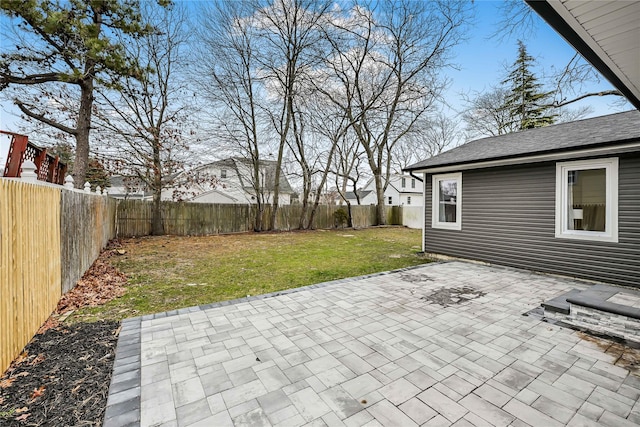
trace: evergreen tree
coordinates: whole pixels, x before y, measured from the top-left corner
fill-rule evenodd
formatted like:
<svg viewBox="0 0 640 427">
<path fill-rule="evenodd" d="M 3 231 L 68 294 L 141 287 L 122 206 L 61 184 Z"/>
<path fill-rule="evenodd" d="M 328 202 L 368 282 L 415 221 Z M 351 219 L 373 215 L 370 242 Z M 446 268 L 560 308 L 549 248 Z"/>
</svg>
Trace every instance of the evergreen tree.
<svg viewBox="0 0 640 427">
<path fill-rule="evenodd" d="M 535 64 L 535 60 L 527 52 L 526 47 L 522 41 L 518 41 L 518 56 L 507 77 L 502 83 L 511 92 L 507 95 L 503 108 L 512 120 L 512 128 L 522 130 L 546 126 L 554 123 L 557 115 L 548 101 L 553 92 L 545 92 L 541 90 L 543 86 L 538 80 L 531 69 Z"/>
<path fill-rule="evenodd" d="M 136 59 L 129 57 L 115 36 L 120 34 L 132 37 L 142 37 L 152 32 L 153 28 L 142 21 L 137 0 L 100 1 L 90 0 L 1 0 L 0 13 L 12 19 L 1 34 L 7 45 L 15 45 L 15 50 L 0 54 L 0 91 L 14 85 L 40 90 L 39 105 L 18 95 L 12 100 L 26 116 L 74 136 L 76 141 L 74 176 L 76 187 L 81 188 L 85 182 L 89 157 L 89 136 L 94 97 L 94 86 L 101 84 L 110 84 L 116 88 L 119 78 L 132 76 L 141 78 L 147 70 L 141 69 Z M 79 94 L 79 105 L 72 124 L 51 113 L 50 96 L 51 84 L 74 88 Z M 15 28 L 16 35 L 12 37 L 9 32 L 9 28 Z M 165 6 L 169 0 L 156 0 Z"/>
</svg>

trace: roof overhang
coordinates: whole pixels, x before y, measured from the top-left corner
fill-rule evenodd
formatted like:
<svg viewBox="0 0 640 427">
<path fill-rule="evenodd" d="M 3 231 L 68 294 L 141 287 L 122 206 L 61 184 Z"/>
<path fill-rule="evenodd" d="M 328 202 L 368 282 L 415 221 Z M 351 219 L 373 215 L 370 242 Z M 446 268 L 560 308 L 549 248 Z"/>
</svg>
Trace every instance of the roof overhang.
<svg viewBox="0 0 640 427">
<path fill-rule="evenodd" d="M 565 39 L 630 101 L 640 111 L 640 1 L 634 0 L 594 1 L 572 0 L 524 0 L 534 10 Z"/>
<path fill-rule="evenodd" d="M 492 159 L 474 162 L 428 167 L 410 170 L 414 173 L 424 173 L 428 174 L 443 173 L 476 169 L 526 164 L 550 161 L 561 161 L 580 158 L 613 155 L 640 151 L 640 140 L 620 144 L 566 151 L 545 153 L 498 159 Z"/>
</svg>

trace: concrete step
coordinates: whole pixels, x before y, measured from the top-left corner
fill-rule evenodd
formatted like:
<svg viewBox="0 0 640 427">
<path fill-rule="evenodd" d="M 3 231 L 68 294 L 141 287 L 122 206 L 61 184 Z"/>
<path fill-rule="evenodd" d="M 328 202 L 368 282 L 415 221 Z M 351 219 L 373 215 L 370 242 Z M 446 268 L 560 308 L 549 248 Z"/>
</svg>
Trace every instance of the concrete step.
<svg viewBox="0 0 640 427">
<path fill-rule="evenodd" d="M 583 290 L 574 289 L 543 303 L 544 318 L 553 322 L 560 322 L 570 327 L 612 337 L 620 338 L 630 343 L 640 343 L 640 291 L 630 288 L 598 284 Z"/>
</svg>

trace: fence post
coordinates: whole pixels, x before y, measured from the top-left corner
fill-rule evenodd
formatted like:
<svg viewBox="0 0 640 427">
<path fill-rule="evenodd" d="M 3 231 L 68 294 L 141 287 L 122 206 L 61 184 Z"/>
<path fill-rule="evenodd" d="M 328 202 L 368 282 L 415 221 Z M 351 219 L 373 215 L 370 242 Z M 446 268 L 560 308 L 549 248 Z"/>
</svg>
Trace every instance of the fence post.
<svg viewBox="0 0 640 427">
<path fill-rule="evenodd" d="M 28 160 L 23 162 L 22 167 L 21 179 L 26 182 L 36 183 L 38 176 L 36 172 L 36 166 L 34 162 Z"/>
<path fill-rule="evenodd" d="M 72 176 L 71 175 L 67 175 L 64 182 L 64 188 L 71 190 L 75 189 L 74 188 L 74 180 Z"/>
<path fill-rule="evenodd" d="M 84 191 L 87 193 L 91 193 L 91 186 L 89 182 L 87 182 L 89 181 L 85 182 L 84 187 Z"/>
</svg>

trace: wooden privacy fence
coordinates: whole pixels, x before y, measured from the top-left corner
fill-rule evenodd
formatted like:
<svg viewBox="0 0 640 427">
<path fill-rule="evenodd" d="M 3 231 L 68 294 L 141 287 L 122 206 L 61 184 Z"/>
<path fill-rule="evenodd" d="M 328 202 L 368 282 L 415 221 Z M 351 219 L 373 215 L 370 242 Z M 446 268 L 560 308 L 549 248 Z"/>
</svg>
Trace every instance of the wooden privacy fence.
<svg viewBox="0 0 640 427">
<path fill-rule="evenodd" d="M 5 370 L 55 308 L 62 293 L 61 285 L 60 228 L 60 189 L 7 180 L 0 180 L 0 314 L 0 372 Z"/>
<path fill-rule="evenodd" d="M 253 231 L 256 206 L 251 205 L 229 204 L 215 204 L 172 202 L 162 202 L 162 212 L 164 232 L 169 235 L 203 235 L 233 233 Z M 119 200 L 117 208 L 117 237 L 147 236 L 151 234 L 152 203 L 147 201 L 133 200 Z M 278 208 L 275 229 L 285 231 L 297 229 L 302 211 L 302 205 L 286 205 Z M 353 227 L 362 228 L 376 225 L 375 205 L 369 206 L 352 206 Z M 335 228 L 334 212 L 342 207 L 333 205 L 320 205 L 316 211 L 313 228 L 326 229 Z M 402 225 L 402 214 L 400 206 L 387 207 L 387 225 Z M 263 213 L 262 218 L 265 228 L 269 228 L 271 207 L 267 207 Z"/>
<path fill-rule="evenodd" d="M 0 179 L 0 373 L 4 371 L 54 310 L 62 294 L 72 288 L 94 261 L 109 239 L 115 237 L 115 216 L 117 200 L 100 195 L 66 189 L 59 186 L 22 182 L 18 180 Z"/>
<path fill-rule="evenodd" d="M 98 257 L 101 251 L 111 239 L 115 237 L 116 226 L 115 224 L 117 199 L 74 191 L 63 190 L 61 196 L 60 224 L 61 236 L 61 284 L 63 293 L 71 289 Z"/>
</svg>

